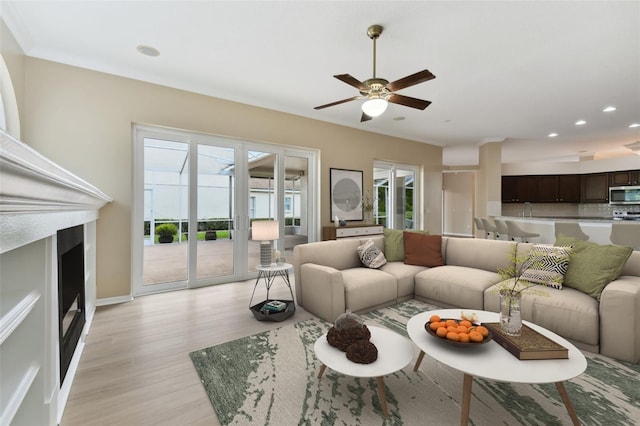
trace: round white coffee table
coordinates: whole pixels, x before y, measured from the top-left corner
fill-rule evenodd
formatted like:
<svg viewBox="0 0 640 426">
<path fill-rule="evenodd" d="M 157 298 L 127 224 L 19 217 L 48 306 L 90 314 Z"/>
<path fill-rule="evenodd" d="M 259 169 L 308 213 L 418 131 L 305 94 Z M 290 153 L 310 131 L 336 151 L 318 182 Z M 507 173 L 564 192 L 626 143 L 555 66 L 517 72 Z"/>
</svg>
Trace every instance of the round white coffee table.
<svg viewBox="0 0 640 426">
<path fill-rule="evenodd" d="M 461 425 L 467 425 L 469 416 L 473 376 L 499 381 L 518 383 L 555 383 L 573 423 L 580 424 L 567 392 L 562 382 L 580 375 L 585 371 L 587 364 L 585 357 L 576 347 L 565 339 L 544 328 L 529 322 L 522 321 L 536 331 L 562 345 L 568 349 L 569 359 L 526 360 L 521 361 L 494 341 L 476 347 L 462 348 L 450 344 L 427 333 L 424 326 L 432 315 L 438 315 L 442 318 L 460 318 L 461 309 L 444 309 L 424 312 L 413 317 L 407 323 L 408 336 L 422 350 L 414 368 L 416 372 L 425 353 L 440 362 L 464 373 L 462 404 Z M 499 313 L 482 311 L 474 311 L 478 317 L 477 322 L 499 322 Z"/>
<path fill-rule="evenodd" d="M 393 373 L 405 367 L 412 361 L 414 354 L 414 348 L 410 341 L 404 337 L 390 330 L 373 326 L 368 326 L 371 333 L 370 341 L 375 345 L 378 351 L 378 359 L 371 364 L 359 364 L 348 360 L 345 353 L 329 344 L 325 333 L 314 343 L 314 352 L 322 365 L 317 376 L 319 380 L 327 367 L 339 373 L 355 377 L 361 377 L 365 378 L 376 377 L 378 392 L 384 416 L 388 416 L 387 403 L 384 388 L 383 376 Z"/>
</svg>

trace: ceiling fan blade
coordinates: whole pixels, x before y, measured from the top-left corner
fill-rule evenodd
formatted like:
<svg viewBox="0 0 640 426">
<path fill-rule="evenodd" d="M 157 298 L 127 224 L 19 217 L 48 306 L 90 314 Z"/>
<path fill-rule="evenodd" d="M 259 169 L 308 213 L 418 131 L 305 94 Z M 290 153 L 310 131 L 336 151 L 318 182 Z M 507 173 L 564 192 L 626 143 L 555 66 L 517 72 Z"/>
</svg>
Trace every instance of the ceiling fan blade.
<svg viewBox="0 0 640 426">
<path fill-rule="evenodd" d="M 362 122 L 368 121 L 373 119 L 374 118 L 370 116 L 363 112 L 362 114 L 361 121 Z"/>
<path fill-rule="evenodd" d="M 416 73 L 395 81 L 390 83 L 386 86 L 389 91 L 394 92 L 402 89 L 408 87 L 430 80 L 436 77 L 429 71 L 425 69 Z"/>
<path fill-rule="evenodd" d="M 351 101 L 356 100 L 360 98 L 359 96 L 355 96 L 350 98 L 344 99 L 327 104 L 315 107 L 313 108 L 316 110 L 322 109 L 333 106 L 337 105 Z"/>
<path fill-rule="evenodd" d="M 334 75 L 334 77 L 356 88 L 361 91 L 365 91 L 367 89 L 365 85 L 361 82 L 355 78 L 348 74 L 342 74 L 340 75 Z"/>
<path fill-rule="evenodd" d="M 397 104 L 405 106 L 422 110 L 426 109 L 432 102 L 420 99 L 406 96 L 393 93 L 389 98 L 388 101 Z"/>
</svg>

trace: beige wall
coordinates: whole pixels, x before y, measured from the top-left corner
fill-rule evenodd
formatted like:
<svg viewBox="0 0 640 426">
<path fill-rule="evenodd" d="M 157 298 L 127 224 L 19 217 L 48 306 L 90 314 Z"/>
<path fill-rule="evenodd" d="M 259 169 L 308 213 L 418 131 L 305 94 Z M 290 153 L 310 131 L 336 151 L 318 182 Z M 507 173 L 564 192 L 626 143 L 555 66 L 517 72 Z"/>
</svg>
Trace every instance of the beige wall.
<svg viewBox="0 0 640 426">
<path fill-rule="evenodd" d="M 444 229 L 443 233 L 450 235 L 474 236 L 474 228 L 473 218 L 474 210 L 475 180 L 475 171 L 461 171 L 459 172 L 447 172 L 443 173 L 443 178 L 444 210 L 443 215 Z"/>
<path fill-rule="evenodd" d="M 433 231 L 441 229 L 441 203 L 440 199 L 442 151 L 440 147 L 379 135 L 296 116 L 236 103 L 52 62 L 27 57 L 24 62 L 24 104 L 21 108 L 22 139 L 41 153 L 99 188 L 115 200 L 101 210 L 97 230 L 98 234 L 97 297 L 104 298 L 130 295 L 131 248 L 130 239 L 132 199 L 132 123 L 142 123 L 279 144 L 321 149 L 321 222 L 329 225 L 329 167 L 364 170 L 364 187 L 371 187 L 373 162 L 377 159 L 395 161 L 422 166 L 426 179 L 424 190 L 426 198 L 424 227 Z"/>
<path fill-rule="evenodd" d="M 499 216 L 501 213 L 501 166 L 501 142 L 489 142 L 481 146 L 479 152 L 479 168 L 477 173 L 475 207 L 475 211 L 474 216 L 482 217 L 491 216 Z"/>
</svg>

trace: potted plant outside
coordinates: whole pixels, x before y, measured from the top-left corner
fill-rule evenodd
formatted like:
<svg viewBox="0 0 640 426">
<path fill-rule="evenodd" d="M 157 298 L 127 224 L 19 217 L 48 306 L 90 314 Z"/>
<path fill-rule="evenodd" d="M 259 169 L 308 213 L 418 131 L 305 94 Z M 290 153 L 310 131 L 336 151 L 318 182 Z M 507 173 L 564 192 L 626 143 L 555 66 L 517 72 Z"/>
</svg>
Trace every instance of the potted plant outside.
<svg viewBox="0 0 640 426">
<path fill-rule="evenodd" d="M 155 233 L 159 236 L 158 243 L 169 243 L 173 242 L 174 237 L 177 233 L 177 226 L 173 224 L 167 223 L 159 225 L 155 228 Z"/>
</svg>

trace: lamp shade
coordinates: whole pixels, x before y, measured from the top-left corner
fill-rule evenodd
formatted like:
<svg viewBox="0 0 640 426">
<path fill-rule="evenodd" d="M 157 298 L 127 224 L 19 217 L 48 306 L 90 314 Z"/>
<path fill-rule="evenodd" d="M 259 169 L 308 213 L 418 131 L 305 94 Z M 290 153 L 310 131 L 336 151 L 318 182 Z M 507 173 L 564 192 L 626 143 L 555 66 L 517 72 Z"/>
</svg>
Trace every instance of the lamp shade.
<svg viewBox="0 0 640 426">
<path fill-rule="evenodd" d="M 371 117 L 376 117 L 382 114 L 386 109 L 389 103 L 385 99 L 379 98 L 371 98 L 363 103 L 361 107 L 363 112 L 367 115 Z"/>
<path fill-rule="evenodd" d="M 263 220 L 265 221 L 254 221 L 252 224 L 252 240 L 263 241 L 270 241 L 275 240 L 279 238 L 279 226 L 278 221 Z"/>
</svg>

